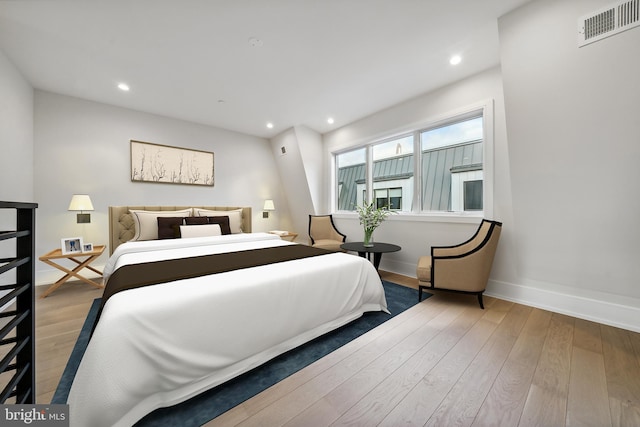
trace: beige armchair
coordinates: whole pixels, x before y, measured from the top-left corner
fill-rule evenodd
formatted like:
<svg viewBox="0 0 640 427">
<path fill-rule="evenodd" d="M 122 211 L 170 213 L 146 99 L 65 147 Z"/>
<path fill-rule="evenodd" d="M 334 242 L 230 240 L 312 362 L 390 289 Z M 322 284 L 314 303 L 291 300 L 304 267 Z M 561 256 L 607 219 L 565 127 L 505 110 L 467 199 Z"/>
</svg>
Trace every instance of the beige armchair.
<svg viewBox="0 0 640 427">
<path fill-rule="evenodd" d="M 484 309 L 482 295 L 486 288 L 493 261 L 502 227 L 502 223 L 495 221 L 483 220 L 473 237 L 461 244 L 452 246 L 431 247 L 431 256 L 420 257 L 417 268 L 417 275 L 419 282 L 419 301 L 422 301 L 422 291 L 427 288 L 472 294 L 476 294 L 481 308 Z"/>
<path fill-rule="evenodd" d="M 338 231 L 334 223 L 331 215 L 309 215 L 309 234 L 311 246 L 337 251 L 341 251 L 340 245 L 345 242 L 346 236 Z"/>
</svg>

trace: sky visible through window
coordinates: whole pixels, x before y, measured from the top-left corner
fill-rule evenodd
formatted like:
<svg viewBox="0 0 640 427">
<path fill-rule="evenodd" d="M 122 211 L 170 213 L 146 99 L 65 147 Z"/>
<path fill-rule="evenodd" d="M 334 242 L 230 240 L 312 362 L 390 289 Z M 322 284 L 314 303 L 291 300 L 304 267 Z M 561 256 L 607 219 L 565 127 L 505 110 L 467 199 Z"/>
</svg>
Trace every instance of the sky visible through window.
<svg viewBox="0 0 640 427">
<path fill-rule="evenodd" d="M 483 122 L 482 117 L 478 117 L 472 119 L 452 124 L 421 132 L 422 150 L 428 150 L 465 142 L 480 140 L 483 138 Z"/>
<path fill-rule="evenodd" d="M 413 134 L 408 136 L 379 144 L 373 146 L 373 160 L 375 161 L 396 156 L 413 153 Z"/>
<path fill-rule="evenodd" d="M 460 143 L 479 140 L 483 140 L 483 122 L 482 117 L 477 117 L 472 119 L 420 132 L 422 150 L 430 150 Z M 373 146 L 373 160 L 375 161 L 402 155 L 413 153 L 413 135 L 409 135 L 404 137 L 381 143 Z M 366 161 L 366 148 L 361 148 L 336 155 L 337 157 L 337 167 L 341 168 L 359 164 L 364 164 Z"/>
<path fill-rule="evenodd" d="M 343 153 L 337 155 L 337 167 L 342 168 L 358 164 L 364 164 L 366 161 L 366 149 L 364 148 L 359 149 Z"/>
</svg>

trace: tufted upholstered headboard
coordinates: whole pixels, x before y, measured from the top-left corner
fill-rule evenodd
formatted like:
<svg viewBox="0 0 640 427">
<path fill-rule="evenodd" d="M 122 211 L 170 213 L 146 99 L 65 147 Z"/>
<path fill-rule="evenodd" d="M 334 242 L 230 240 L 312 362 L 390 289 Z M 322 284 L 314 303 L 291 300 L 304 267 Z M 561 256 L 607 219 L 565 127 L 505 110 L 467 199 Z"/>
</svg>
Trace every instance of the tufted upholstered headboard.
<svg viewBox="0 0 640 427">
<path fill-rule="evenodd" d="M 135 210 L 166 211 L 181 210 L 191 208 L 195 208 L 220 211 L 242 209 L 242 224 L 241 228 L 244 233 L 250 233 L 252 230 L 252 222 L 251 207 L 205 206 L 109 206 L 109 245 L 110 255 L 122 243 L 126 242 L 133 238 L 135 232 L 134 221 L 129 211 L 131 209 Z"/>
</svg>

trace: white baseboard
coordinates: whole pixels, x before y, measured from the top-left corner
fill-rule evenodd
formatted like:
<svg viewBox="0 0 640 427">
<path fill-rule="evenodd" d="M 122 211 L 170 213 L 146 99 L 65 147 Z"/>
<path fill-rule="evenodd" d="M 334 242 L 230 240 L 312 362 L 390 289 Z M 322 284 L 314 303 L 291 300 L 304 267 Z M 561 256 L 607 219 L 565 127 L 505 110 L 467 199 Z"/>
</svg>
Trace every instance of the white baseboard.
<svg viewBox="0 0 640 427">
<path fill-rule="evenodd" d="M 631 297 L 617 298 L 617 301 L 612 301 L 613 297 L 605 293 L 592 291 L 584 291 L 582 295 L 571 294 L 570 289 L 543 283 L 527 285 L 520 285 L 490 279 L 485 295 L 574 317 L 628 330 L 640 333 L 640 300 Z M 386 262 L 383 257 L 380 268 L 382 270 L 416 278 L 415 264 L 390 261 Z M 544 288 L 560 289 L 560 291 L 547 289 Z"/>
<path fill-rule="evenodd" d="M 416 263 L 406 263 L 395 261 L 385 261 L 384 257 L 383 255 L 379 268 L 381 270 L 391 272 L 402 275 L 410 277 L 416 277 Z"/>
<path fill-rule="evenodd" d="M 486 290 L 485 295 L 575 317 L 640 333 L 640 304 L 635 306 L 594 298 L 591 294 L 587 297 L 558 292 L 540 288 L 490 280 Z M 633 298 L 628 298 L 629 302 L 638 302 Z"/>
</svg>

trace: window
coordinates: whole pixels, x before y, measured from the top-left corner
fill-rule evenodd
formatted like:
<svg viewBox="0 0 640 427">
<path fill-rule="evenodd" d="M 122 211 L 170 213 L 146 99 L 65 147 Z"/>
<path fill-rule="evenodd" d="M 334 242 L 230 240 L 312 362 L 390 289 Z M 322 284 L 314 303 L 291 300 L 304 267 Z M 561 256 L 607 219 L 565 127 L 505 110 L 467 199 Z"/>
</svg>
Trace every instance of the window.
<svg viewBox="0 0 640 427">
<path fill-rule="evenodd" d="M 337 180 L 338 182 L 337 202 L 338 210 L 347 210 L 345 211 L 355 210 L 356 205 L 363 202 L 357 200 L 358 194 L 363 194 L 363 199 L 366 199 L 366 194 L 362 193 L 364 188 L 366 168 L 366 148 L 362 148 L 343 153 L 336 156 L 336 168 L 338 172 Z"/>
<path fill-rule="evenodd" d="M 492 129 L 484 129 L 484 122 L 492 123 L 491 110 L 488 103 L 482 106 L 433 125 L 423 126 L 399 136 L 372 142 L 366 145 L 335 155 L 336 177 L 336 206 L 339 211 L 353 211 L 356 205 L 374 201 L 377 207 L 385 206 L 394 211 L 419 213 L 442 212 L 458 212 L 483 213 L 487 200 L 492 201 L 491 186 L 486 185 L 485 158 L 492 158 Z M 484 139 L 488 134 L 489 145 Z"/>
<path fill-rule="evenodd" d="M 426 130 L 420 132 L 421 150 L 422 204 L 421 211 L 451 211 L 458 212 L 468 210 L 482 210 L 482 196 L 476 203 L 474 209 L 465 209 L 465 183 L 471 180 L 482 182 L 483 154 L 483 133 L 482 118 L 481 116 Z"/>
<path fill-rule="evenodd" d="M 385 206 L 392 210 L 410 212 L 412 208 L 414 181 L 414 133 L 404 136 L 384 141 L 371 146 L 373 161 L 372 181 L 375 201 L 378 207 Z"/>
<path fill-rule="evenodd" d="M 391 210 L 400 210 L 402 207 L 402 188 L 391 188 L 393 189 L 389 189 L 389 206 Z"/>
<path fill-rule="evenodd" d="M 402 188 L 386 188 L 382 189 L 375 189 L 374 192 L 375 196 L 376 208 L 386 207 L 390 210 L 401 210 L 402 206 Z"/>
<path fill-rule="evenodd" d="M 482 198 L 483 180 L 477 180 L 473 181 L 464 181 L 464 211 L 478 210 L 482 210 L 483 205 L 482 202 Z"/>
<path fill-rule="evenodd" d="M 414 136 L 410 135 L 401 138 L 397 138 L 370 146 L 373 158 L 372 177 L 372 189 L 377 206 L 388 206 L 394 210 L 411 211 L 411 202 L 413 198 Z M 367 148 L 365 147 L 336 155 L 337 181 L 337 202 L 338 210 L 355 210 L 355 205 L 367 203 Z"/>
</svg>

